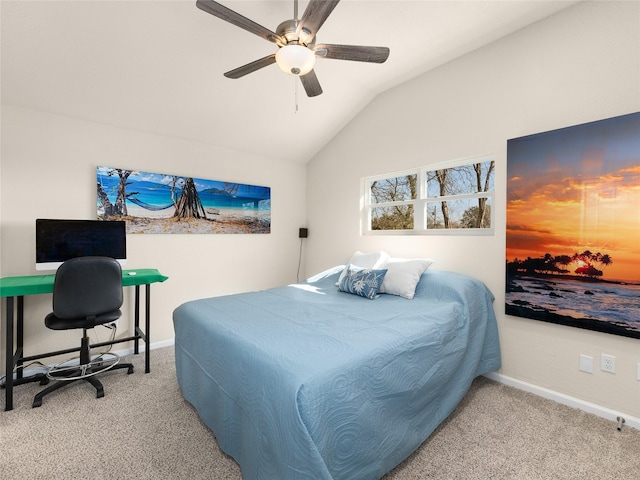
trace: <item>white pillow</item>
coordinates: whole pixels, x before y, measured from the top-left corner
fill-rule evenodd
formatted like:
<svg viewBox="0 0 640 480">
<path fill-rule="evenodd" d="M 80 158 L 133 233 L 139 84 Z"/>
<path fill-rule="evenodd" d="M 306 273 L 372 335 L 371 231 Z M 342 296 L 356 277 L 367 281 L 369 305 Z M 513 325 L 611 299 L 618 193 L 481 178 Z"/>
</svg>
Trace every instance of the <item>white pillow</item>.
<svg viewBox="0 0 640 480">
<path fill-rule="evenodd" d="M 400 296 L 409 299 L 413 299 L 416 287 L 422 275 L 434 261 L 430 259 L 411 259 L 389 258 L 382 268 L 386 268 L 387 272 L 379 292 Z"/>
<path fill-rule="evenodd" d="M 367 269 L 379 269 L 390 257 L 388 254 L 382 251 L 367 253 L 356 251 L 351 258 L 345 267 L 336 283 L 338 286 L 346 274 L 349 266 Z"/>
</svg>

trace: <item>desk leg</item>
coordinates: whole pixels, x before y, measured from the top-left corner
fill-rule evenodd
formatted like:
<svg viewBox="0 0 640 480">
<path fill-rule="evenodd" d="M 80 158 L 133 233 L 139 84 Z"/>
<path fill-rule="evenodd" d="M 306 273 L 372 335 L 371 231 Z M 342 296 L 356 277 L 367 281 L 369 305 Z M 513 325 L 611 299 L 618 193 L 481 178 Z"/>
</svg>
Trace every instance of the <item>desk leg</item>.
<svg viewBox="0 0 640 480">
<path fill-rule="evenodd" d="M 22 356 L 23 358 L 24 336 L 24 296 L 17 296 L 17 314 L 16 337 L 16 349 L 19 353 L 16 364 L 17 367 L 16 372 L 16 379 L 19 380 L 23 379 L 23 363 Z"/>
<path fill-rule="evenodd" d="M 145 333 L 146 337 L 145 344 L 145 373 L 150 373 L 150 293 L 151 285 L 146 283 L 145 308 Z"/>
<path fill-rule="evenodd" d="M 136 332 L 136 338 L 134 341 L 134 354 L 138 355 L 139 351 L 139 340 L 137 337 L 137 332 L 139 331 L 140 309 L 140 286 L 136 284 L 135 289 L 135 296 L 134 319 L 134 332 Z"/>
<path fill-rule="evenodd" d="M 5 364 L 6 368 L 5 387 L 6 390 L 5 395 L 5 411 L 9 411 L 13 409 L 13 369 L 14 359 L 13 336 L 14 299 L 13 297 L 6 297 L 6 353 Z"/>
<path fill-rule="evenodd" d="M 150 284 L 145 284 L 145 328 L 144 333 L 140 328 L 140 285 L 135 285 L 134 329 L 136 333 L 136 337 L 134 341 L 134 354 L 139 354 L 139 339 L 142 338 L 145 342 L 145 373 L 150 373 L 150 322 Z"/>
</svg>

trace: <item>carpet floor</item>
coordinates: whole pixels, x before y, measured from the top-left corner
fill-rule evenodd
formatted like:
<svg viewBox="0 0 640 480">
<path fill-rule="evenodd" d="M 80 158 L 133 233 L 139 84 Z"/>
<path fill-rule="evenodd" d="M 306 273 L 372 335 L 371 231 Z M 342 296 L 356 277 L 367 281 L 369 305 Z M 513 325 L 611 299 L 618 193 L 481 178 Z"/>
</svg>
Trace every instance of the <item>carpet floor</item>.
<svg viewBox="0 0 640 480">
<path fill-rule="evenodd" d="M 220 450 L 211 431 L 201 422 L 195 410 L 184 399 L 176 383 L 173 346 L 151 351 L 151 373 L 144 374 L 144 359 L 141 355 L 128 357 L 136 366 L 135 374 L 128 375 L 122 370 L 101 375 L 106 397 L 96 400 L 94 387 L 84 383 L 66 387 L 44 398 L 41 408 L 31 409 L 32 398 L 42 387 L 34 383 L 14 387 L 14 410 L 0 413 L 0 472 L 10 472 L 11 478 L 36 479 L 218 479 L 241 480 L 241 472 L 235 461 Z M 459 406 L 413 454 L 385 476 L 384 480 L 432 479 L 483 480 L 539 479 L 544 480 L 640 480 L 640 431 L 626 426 L 619 432 L 614 423 L 481 377 L 476 380 Z M 4 411 L 4 389 L 0 406 Z"/>
</svg>

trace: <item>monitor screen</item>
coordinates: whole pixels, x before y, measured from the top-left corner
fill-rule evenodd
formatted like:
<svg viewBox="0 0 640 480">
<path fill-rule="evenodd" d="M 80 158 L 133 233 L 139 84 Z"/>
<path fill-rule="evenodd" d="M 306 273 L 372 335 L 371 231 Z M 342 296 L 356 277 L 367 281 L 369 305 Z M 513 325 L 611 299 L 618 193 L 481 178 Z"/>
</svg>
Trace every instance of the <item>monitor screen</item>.
<svg viewBox="0 0 640 480">
<path fill-rule="evenodd" d="M 72 258 L 83 256 L 105 256 L 114 258 L 124 265 L 126 261 L 126 221 L 74 220 L 44 219 L 36 219 L 36 270 L 55 270 L 65 261 Z"/>
</svg>

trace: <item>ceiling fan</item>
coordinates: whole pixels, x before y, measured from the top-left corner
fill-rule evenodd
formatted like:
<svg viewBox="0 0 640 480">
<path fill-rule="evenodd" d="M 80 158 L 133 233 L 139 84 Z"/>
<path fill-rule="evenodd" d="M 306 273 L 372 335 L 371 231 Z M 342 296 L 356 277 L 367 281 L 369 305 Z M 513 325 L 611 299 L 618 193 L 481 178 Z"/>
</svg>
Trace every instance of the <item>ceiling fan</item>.
<svg viewBox="0 0 640 480">
<path fill-rule="evenodd" d="M 197 0 L 196 6 L 206 12 L 250 32 L 278 46 L 277 52 L 227 72 L 223 74 L 228 78 L 236 79 L 275 63 L 287 74 L 299 77 L 308 96 L 313 97 L 321 94 L 322 90 L 314 70 L 316 57 L 375 63 L 384 63 L 389 55 L 389 48 L 380 47 L 328 44 L 316 44 L 316 34 L 340 0 L 310 0 L 301 18 L 298 21 L 298 0 L 294 0 L 294 19 L 283 21 L 274 32 L 258 24 L 213 0 Z"/>
</svg>

